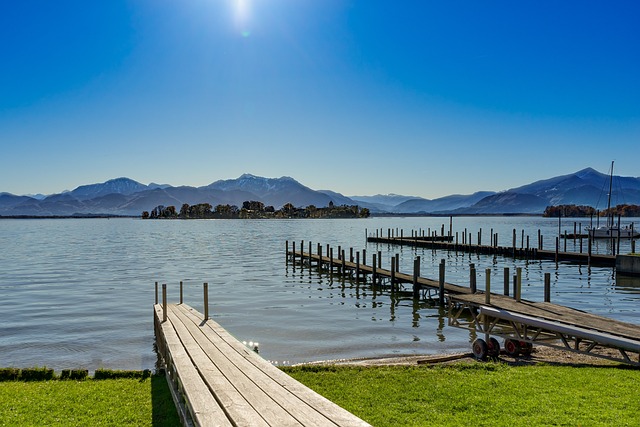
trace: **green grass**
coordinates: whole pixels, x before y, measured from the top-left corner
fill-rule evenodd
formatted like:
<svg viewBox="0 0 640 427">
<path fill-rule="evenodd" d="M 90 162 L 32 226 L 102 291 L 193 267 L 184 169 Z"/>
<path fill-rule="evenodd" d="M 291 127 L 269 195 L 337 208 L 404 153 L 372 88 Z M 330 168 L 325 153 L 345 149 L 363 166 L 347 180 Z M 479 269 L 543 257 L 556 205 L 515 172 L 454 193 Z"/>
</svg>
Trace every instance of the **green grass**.
<svg viewBox="0 0 640 427">
<path fill-rule="evenodd" d="M 377 367 L 373 368 L 353 367 L 291 367 L 283 368 L 288 374 L 377 427 L 392 426 L 548 426 L 640 426 L 640 371 L 613 367 L 584 367 L 532 366 L 512 367 L 504 364 L 482 363 L 431 367 Z"/>
<path fill-rule="evenodd" d="M 142 378 L 125 378 L 98 380 L 92 379 L 83 380 L 11 381 L 0 382 L 0 426 L 40 426 L 44 425 L 73 426 L 178 426 L 180 422 L 164 375 Z"/>
</svg>

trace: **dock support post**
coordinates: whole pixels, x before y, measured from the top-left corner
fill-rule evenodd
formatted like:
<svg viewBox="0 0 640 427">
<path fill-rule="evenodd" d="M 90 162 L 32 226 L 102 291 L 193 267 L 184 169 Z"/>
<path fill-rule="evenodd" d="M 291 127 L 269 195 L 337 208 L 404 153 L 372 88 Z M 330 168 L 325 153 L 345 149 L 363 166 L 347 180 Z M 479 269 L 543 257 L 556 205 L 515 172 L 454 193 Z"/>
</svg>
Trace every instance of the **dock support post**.
<svg viewBox="0 0 640 427">
<path fill-rule="evenodd" d="M 559 239 L 560 238 L 556 237 L 555 255 L 555 260 L 556 264 L 558 264 L 559 258 Z"/>
<path fill-rule="evenodd" d="M 155 303 L 157 306 L 158 302 L 158 283 L 156 280 L 155 285 Z"/>
<path fill-rule="evenodd" d="M 377 258 L 378 264 L 377 266 L 380 270 L 382 267 L 382 255 L 381 251 L 378 251 Z"/>
<path fill-rule="evenodd" d="M 516 230 L 514 227 L 512 235 L 512 244 L 513 256 L 515 259 L 516 255 Z"/>
<path fill-rule="evenodd" d="M 203 285 L 204 301 L 204 321 L 206 321 L 209 317 L 209 310 L 208 289 L 208 283 L 205 282 Z"/>
<path fill-rule="evenodd" d="M 295 255 L 296 249 L 296 244 L 294 240 L 292 243 L 291 261 L 291 262 L 295 269 L 295 259 L 296 253 Z"/>
<path fill-rule="evenodd" d="M 358 250 L 356 253 L 356 272 L 355 279 L 357 283 L 359 281 L 360 271 L 360 253 Z"/>
<path fill-rule="evenodd" d="M 362 254 L 362 261 L 363 265 L 366 265 L 366 249 L 363 249 Z"/>
<path fill-rule="evenodd" d="M 399 272 L 399 254 L 395 254 L 395 271 L 398 272 Z"/>
<path fill-rule="evenodd" d="M 516 268 L 517 280 L 517 285 L 516 292 L 517 290 L 516 297 L 516 301 L 519 302 L 521 301 L 521 297 L 522 277 L 522 270 L 521 266 Z"/>
<path fill-rule="evenodd" d="M 510 271 L 509 267 L 504 267 L 504 294 L 505 296 L 509 296 L 509 288 L 510 282 L 509 284 L 510 276 Z"/>
<path fill-rule="evenodd" d="M 391 288 L 391 292 L 394 292 L 395 288 L 396 265 L 396 258 L 392 256 L 391 258 L 390 277 Z"/>
<path fill-rule="evenodd" d="M 341 256 L 341 261 L 342 265 L 341 268 L 341 272 L 344 276 L 346 273 L 346 264 L 345 253 L 344 249 L 342 249 Z"/>
<path fill-rule="evenodd" d="M 590 268 L 591 264 L 592 246 L 592 235 L 591 230 L 589 230 L 588 241 L 588 265 Z"/>
<path fill-rule="evenodd" d="M 489 305 L 490 303 L 491 288 L 490 285 L 491 274 L 491 270 L 492 269 L 488 268 L 485 271 L 486 276 L 485 279 L 485 304 Z"/>
<path fill-rule="evenodd" d="M 444 294 L 445 272 L 445 260 L 443 259 L 442 258 L 439 267 L 439 305 L 440 307 L 444 307 Z"/>
<path fill-rule="evenodd" d="M 167 318 L 167 297 L 166 284 L 162 284 L 162 295 L 163 315 L 163 322 L 166 322 Z"/>
<path fill-rule="evenodd" d="M 419 291 L 420 289 L 418 283 L 418 278 L 420 274 L 420 257 L 418 256 L 414 258 L 413 273 L 413 298 L 418 300 L 419 296 Z"/>
<path fill-rule="evenodd" d="M 311 267 L 312 263 L 312 243 L 310 240 L 308 243 L 308 251 L 309 263 L 309 267 Z"/>
<path fill-rule="evenodd" d="M 318 244 L 317 250 L 318 252 L 318 269 L 320 270 L 323 266 L 323 261 L 322 252 L 323 254 L 322 247 L 322 246 L 319 242 Z"/>
<path fill-rule="evenodd" d="M 333 248 L 329 248 L 327 249 L 329 256 L 329 269 L 332 274 L 333 272 L 333 259 L 334 261 L 333 252 Z"/>
<path fill-rule="evenodd" d="M 545 273 L 544 276 L 544 302 L 550 302 L 550 273 Z"/>
<path fill-rule="evenodd" d="M 372 282 L 374 287 L 375 287 L 377 278 L 377 270 L 376 272 L 377 264 L 377 256 L 378 255 L 374 254 L 372 256 Z"/>
<path fill-rule="evenodd" d="M 353 247 L 350 247 L 350 262 L 353 262 L 354 260 L 354 254 Z"/>
<path fill-rule="evenodd" d="M 180 294 L 179 303 L 182 304 L 183 304 L 183 281 L 180 281 Z"/>
<path fill-rule="evenodd" d="M 476 288 L 476 273 L 475 264 L 471 263 L 473 264 L 470 264 L 470 290 L 472 294 L 475 294 L 477 289 Z"/>
</svg>

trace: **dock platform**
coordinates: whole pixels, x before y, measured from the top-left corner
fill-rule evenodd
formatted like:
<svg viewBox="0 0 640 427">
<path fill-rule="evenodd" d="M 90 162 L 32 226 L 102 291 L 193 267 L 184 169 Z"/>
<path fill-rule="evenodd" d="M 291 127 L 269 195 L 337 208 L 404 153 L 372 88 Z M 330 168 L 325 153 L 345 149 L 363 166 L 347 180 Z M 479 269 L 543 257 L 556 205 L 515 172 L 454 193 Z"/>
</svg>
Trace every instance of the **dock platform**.
<svg viewBox="0 0 640 427">
<path fill-rule="evenodd" d="M 317 254 L 295 249 L 295 242 L 290 250 L 288 241 L 286 245 L 287 260 L 302 267 L 313 267 L 357 281 L 369 280 L 374 289 L 384 283 L 392 293 L 404 283 L 412 284 L 414 298 L 437 296 L 441 307 L 448 306 L 449 325 L 468 329 L 484 335 L 484 339 L 477 338 L 472 345 L 474 355 L 479 359 L 485 359 L 489 356 L 497 356 L 501 350 L 500 345 L 493 336 L 504 338 L 504 350 L 513 355 L 530 351 L 534 343 L 569 351 L 588 354 L 633 365 L 640 366 L 640 325 L 621 322 L 550 302 L 550 273 L 545 273 L 545 302 L 534 302 L 521 299 L 521 285 L 519 272 L 514 278 L 514 297 L 508 296 L 507 289 L 509 274 L 505 267 L 505 295 L 477 290 L 475 283 L 475 268 L 470 273 L 471 282 L 469 287 L 445 282 L 444 263 L 440 263 L 440 276 L 438 280 L 421 277 L 419 257 L 414 260 L 413 274 L 406 274 L 399 271 L 397 258 L 391 257 L 391 269 L 380 269 L 380 257 L 375 253 L 369 266 L 360 262 L 360 252 L 356 252 L 355 262 L 351 248 L 348 256 L 342 248 L 337 249 L 338 258 L 334 258 L 333 248 L 327 246 L 326 255 L 322 255 L 322 245 L 317 245 Z M 487 269 L 485 289 L 490 290 L 490 269 Z M 602 349 L 614 351 L 598 351 Z"/>
<path fill-rule="evenodd" d="M 167 304 L 165 299 L 162 304 L 154 304 L 154 319 L 158 351 L 165 364 L 167 377 L 184 425 L 211 426 L 368 426 L 369 424 L 293 379 L 232 336 L 218 324 L 185 304 Z"/>
<path fill-rule="evenodd" d="M 616 263 L 616 256 L 579 252 L 569 252 L 557 250 L 544 250 L 536 248 L 524 247 L 510 247 L 494 245 L 463 244 L 450 241 L 436 240 L 429 238 L 387 237 L 368 237 L 367 242 L 395 245 L 400 245 L 432 249 L 492 255 L 500 255 L 523 259 L 541 259 L 554 260 L 557 262 L 571 262 L 591 265 L 606 266 L 614 267 Z"/>
</svg>

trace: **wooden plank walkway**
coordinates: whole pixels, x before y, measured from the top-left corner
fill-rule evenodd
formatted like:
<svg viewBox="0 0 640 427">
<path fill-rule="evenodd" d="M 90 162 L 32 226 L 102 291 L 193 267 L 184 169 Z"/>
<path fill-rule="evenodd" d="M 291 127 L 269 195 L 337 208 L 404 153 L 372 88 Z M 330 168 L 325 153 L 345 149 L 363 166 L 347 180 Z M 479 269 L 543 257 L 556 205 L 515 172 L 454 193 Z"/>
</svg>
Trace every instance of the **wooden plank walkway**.
<svg viewBox="0 0 640 427">
<path fill-rule="evenodd" d="M 633 340 L 640 342 L 640 326 L 592 314 L 569 307 L 547 302 L 535 302 L 524 300 L 518 301 L 509 297 L 497 294 L 491 294 L 490 303 L 486 305 L 484 292 L 479 292 L 475 294 L 452 296 L 453 303 L 462 302 L 470 303 L 476 306 L 488 306 L 550 321 L 558 322 L 563 324 L 597 331 Z"/>
<path fill-rule="evenodd" d="M 591 253 L 569 252 L 550 250 L 545 250 L 534 248 L 524 248 L 486 245 L 468 244 L 463 244 L 452 242 L 433 240 L 429 238 L 389 237 L 368 237 L 367 242 L 396 245 L 400 245 L 433 249 L 474 253 L 493 255 L 500 255 L 524 259 L 545 259 L 594 265 L 605 266 L 615 266 L 616 257 L 612 255 L 604 255 Z"/>
<path fill-rule="evenodd" d="M 369 424 L 298 382 L 262 358 L 233 337 L 219 325 L 185 304 L 166 304 L 166 322 L 162 304 L 155 304 L 154 315 L 158 351 L 165 362 L 169 382 L 172 386 L 185 425 L 218 426 L 368 426 Z"/>
<path fill-rule="evenodd" d="M 323 256 L 318 245 L 318 254 L 295 250 L 295 245 L 289 251 L 287 242 L 286 259 L 302 266 L 307 265 L 325 269 L 331 273 L 358 279 L 371 275 L 373 288 L 384 279 L 389 282 L 392 293 L 398 283 L 412 283 L 414 298 L 419 298 L 421 291 L 428 290 L 430 295 L 437 294 L 441 307 L 446 299 L 449 303 L 449 325 L 459 327 L 468 327 L 489 335 L 514 336 L 525 341 L 555 346 L 551 341 L 563 341 L 562 349 L 586 353 L 590 353 L 599 347 L 607 347 L 621 350 L 620 358 L 605 356 L 607 358 L 637 365 L 640 361 L 631 359 L 629 352 L 638 354 L 640 347 L 640 326 L 603 317 L 549 302 L 534 302 L 520 299 L 520 280 L 514 277 L 516 298 L 494 293 L 486 294 L 483 290 L 444 282 L 444 264 L 441 263 L 440 277 L 437 281 L 419 276 L 419 259 L 414 260 L 414 273 L 410 275 L 397 271 L 397 261 L 392 257 L 390 271 L 375 265 L 378 260 L 375 256 L 372 265 L 359 264 L 359 252 L 354 263 L 351 251 L 348 261 L 344 250 L 338 249 L 339 258 L 334 258 L 332 248 L 328 247 L 329 256 Z M 510 316 L 520 317 L 517 322 L 504 322 L 496 317 L 486 326 L 476 314 L 484 307 L 491 307 L 505 312 Z M 537 325 L 546 324 L 551 330 L 538 329 L 537 335 L 530 337 L 522 337 L 533 323 Z M 462 319 L 463 310 L 471 311 L 472 320 Z M 545 295 L 549 287 L 548 272 L 545 276 Z M 503 330 L 511 330 L 505 334 L 493 328 L 499 324 Z M 475 284 L 475 274 L 472 269 L 472 277 Z M 509 277 L 505 268 L 505 278 Z M 532 323 L 526 324 L 529 319 Z"/>
</svg>

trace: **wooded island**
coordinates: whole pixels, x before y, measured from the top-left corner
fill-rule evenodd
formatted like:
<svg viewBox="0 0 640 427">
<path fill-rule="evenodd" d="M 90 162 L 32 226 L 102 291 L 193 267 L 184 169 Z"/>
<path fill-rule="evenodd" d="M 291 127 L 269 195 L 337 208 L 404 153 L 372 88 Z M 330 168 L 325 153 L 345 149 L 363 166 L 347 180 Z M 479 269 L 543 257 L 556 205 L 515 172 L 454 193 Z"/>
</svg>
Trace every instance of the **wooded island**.
<svg viewBox="0 0 640 427">
<path fill-rule="evenodd" d="M 360 208 L 356 205 L 350 206 L 345 205 L 335 206 L 331 201 L 328 207 L 319 208 L 312 205 L 302 208 L 296 208 L 290 203 L 285 204 L 282 208 L 277 210 L 272 206 L 266 206 L 261 201 L 244 201 L 242 208 L 234 205 L 217 205 L 214 209 L 210 203 L 204 203 L 193 205 L 183 204 L 179 213 L 174 206 L 158 206 L 152 210 L 142 212 L 142 219 L 263 219 L 274 218 L 278 219 L 287 218 L 365 218 L 371 214 L 367 208 Z"/>
</svg>

